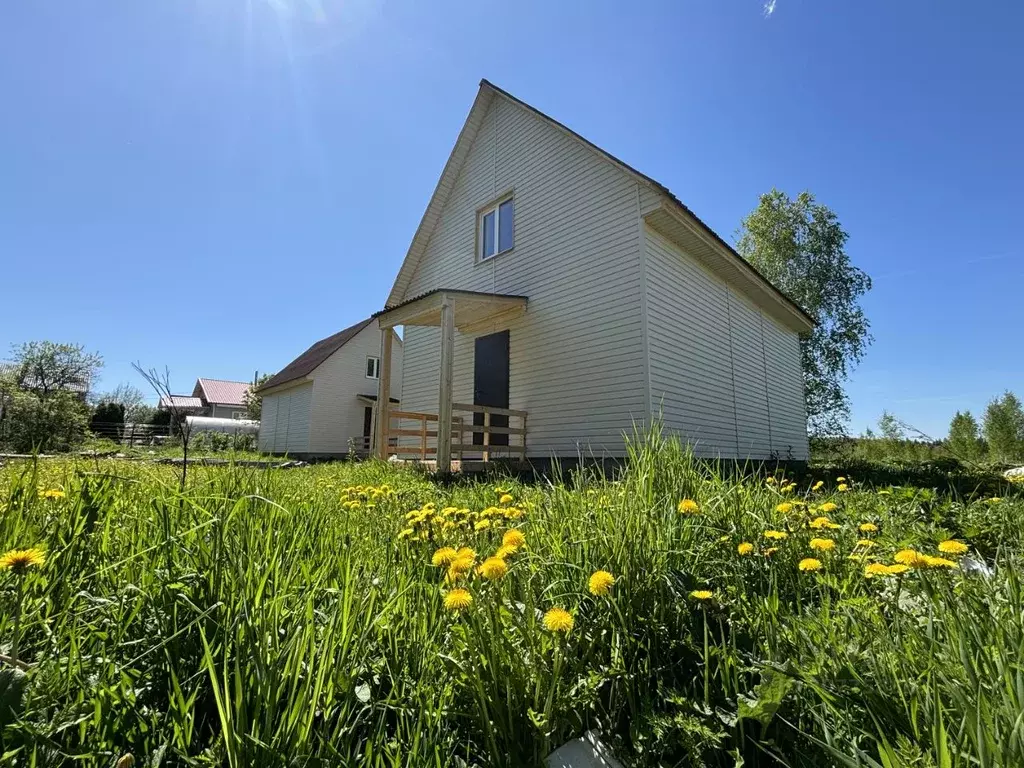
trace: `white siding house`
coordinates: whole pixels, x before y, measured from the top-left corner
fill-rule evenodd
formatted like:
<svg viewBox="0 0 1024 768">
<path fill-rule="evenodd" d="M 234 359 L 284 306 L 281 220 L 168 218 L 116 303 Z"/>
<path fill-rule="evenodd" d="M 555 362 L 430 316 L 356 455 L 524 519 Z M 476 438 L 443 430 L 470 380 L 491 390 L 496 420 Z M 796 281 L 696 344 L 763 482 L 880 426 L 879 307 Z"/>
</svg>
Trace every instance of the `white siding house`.
<svg viewBox="0 0 1024 768">
<path fill-rule="evenodd" d="M 258 448 L 263 452 L 304 457 L 345 457 L 353 447 L 359 454 L 368 452 L 376 403 L 382 333 L 375 322 L 366 320 L 316 343 L 265 383 L 260 390 L 263 400 Z M 402 376 L 402 341 L 396 337 L 392 352 L 391 370 Z M 398 389 L 390 393 L 394 403 L 398 403 Z"/>
<path fill-rule="evenodd" d="M 382 387 L 402 381 L 402 412 L 440 413 L 430 450 L 445 456 L 450 439 L 457 459 L 467 452 L 466 422 L 475 417 L 477 446 L 481 441 L 481 410 L 489 410 L 487 418 L 522 418 L 522 430 L 511 429 L 511 443 L 525 442 L 525 457 L 622 456 L 625 435 L 655 419 L 690 443 L 700 456 L 807 459 L 806 419 L 797 335 L 813 328 L 811 319 L 763 278 L 667 190 L 558 123 L 484 80 L 378 320 L 382 329 L 404 325 L 405 363 L 402 377 L 381 378 Z M 453 402 L 454 438 L 446 435 L 447 409 Z M 406 443 L 411 437 L 403 422 L 397 432 Z"/>
</svg>

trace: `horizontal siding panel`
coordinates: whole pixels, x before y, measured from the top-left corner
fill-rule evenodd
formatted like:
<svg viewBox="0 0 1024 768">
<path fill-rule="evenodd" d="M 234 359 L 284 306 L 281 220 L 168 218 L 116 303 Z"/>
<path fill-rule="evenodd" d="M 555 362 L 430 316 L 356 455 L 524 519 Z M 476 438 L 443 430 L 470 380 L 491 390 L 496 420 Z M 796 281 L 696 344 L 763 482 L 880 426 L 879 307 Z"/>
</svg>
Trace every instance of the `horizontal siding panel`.
<svg viewBox="0 0 1024 768">
<path fill-rule="evenodd" d="M 632 431 L 633 416 L 645 417 L 646 396 L 641 332 L 637 186 L 632 179 L 588 149 L 500 96 L 493 100 L 407 290 L 408 297 L 440 287 L 526 295 L 529 301 L 526 313 L 504 326 L 510 329 L 510 407 L 528 411 L 528 452 L 530 456 L 573 455 L 582 450 L 623 454 L 623 435 Z M 437 413 L 439 378 L 439 334 L 437 328 L 405 328 L 403 409 Z M 511 252 L 478 264 L 474 256 L 477 210 L 512 188 L 515 193 L 515 247 Z M 453 369 L 454 401 L 473 402 L 473 338 L 456 333 Z"/>
<path fill-rule="evenodd" d="M 653 410 L 660 412 L 665 428 L 693 444 L 697 455 L 760 459 L 770 458 L 774 452 L 785 458 L 807 459 L 807 445 L 798 339 L 693 259 L 652 230 L 646 229 L 647 306 Z M 655 201 L 641 199 L 641 205 L 653 206 Z"/>
</svg>

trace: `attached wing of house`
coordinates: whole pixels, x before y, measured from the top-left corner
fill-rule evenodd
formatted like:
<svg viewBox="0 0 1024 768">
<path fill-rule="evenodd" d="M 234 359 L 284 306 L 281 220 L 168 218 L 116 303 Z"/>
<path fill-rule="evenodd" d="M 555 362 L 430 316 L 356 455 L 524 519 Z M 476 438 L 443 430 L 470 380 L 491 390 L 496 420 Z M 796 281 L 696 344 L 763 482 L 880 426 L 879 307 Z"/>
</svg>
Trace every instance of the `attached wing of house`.
<svg viewBox="0 0 1024 768">
<path fill-rule="evenodd" d="M 377 398 L 377 382 L 381 369 L 382 332 L 370 318 L 318 341 L 263 384 L 259 391 L 263 398 L 259 443 L 261 451 L 296 456 L 336 457 L 346 455 L 353 449 L 360 454 L 368 452 Z M 389 329 L 390 369 L 402 375 L 402 341 Z M 398 397 L 391 399 L 397 405 Z M 393 394 L 400 394 L 400 387 Z"/>
<path fill-rule="evenodd" d="M 805 459 L 808 451 L 798 336 L 812 329 L 813 320 L 760 274 L 665 187 L 544 114 L 484 80 L 377 321 L 382 328 L 404 325 L 403 411 L 434 415 L 437 437 L 429 448 L 443 466 L 451 456 L 489 458 L 507 446 L 511 456 L 623 455 L 625 435 L 655 419 L 707 456 Z M 419 447 L 401 423 L 396 429 L 411 453 Z M 379 434 L 376 445 L 381 456 L 388 441 Z M 392 428 L 391 418 L 379 420 L 383 430 Z"/>
</svg>

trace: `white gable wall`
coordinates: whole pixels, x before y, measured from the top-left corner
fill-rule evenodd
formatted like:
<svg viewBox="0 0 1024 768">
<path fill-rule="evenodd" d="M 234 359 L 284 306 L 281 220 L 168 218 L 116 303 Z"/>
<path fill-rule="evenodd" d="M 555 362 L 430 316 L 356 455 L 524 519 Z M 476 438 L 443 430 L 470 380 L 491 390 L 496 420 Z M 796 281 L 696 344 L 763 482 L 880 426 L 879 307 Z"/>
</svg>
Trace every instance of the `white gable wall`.
<svg viewBox="0 0 1024 768">
<path fill-rule="evenodd" d="M 622 454 L 622 435 L 647 416 L 646 366 L 643 352 L 637 186 L 635 181 L 576 140 L 503 98 L 495 96 L 405 295 L 406 299 L 440 287 L 528 296 L 528 312 L 512 322 L 479 333 L 510 329 L 510 408 L 528 410 L 528 447 L 530 456 L 573 455 L 580 447 L 595 453 Z M 406 327 L 402 410 L 438 412 L 439 331 L 435 328 Z M 515 193 L 515 250 L 479 264 L 475 260 L 477 211 L 509 190 Z M 455 334 L 454 402 L 473 402 L 473 338 Z"/>
<path fill-rule="evenodd" d="M 649 228 L 645 229 L 647 286 L 647 304 L 653 408 L 661 411 L 666 429 L 693 443 L 696 454 L 708 457 L 770 458 L 773 452 L 783 459 L 807 460 L 808 451 L 798 335 L 775 321 L 661 235 Z"/>
<path fill-rule="evenodd" d="M 358 395 L 377 395 L 378 380 L 366 377 L 366 357 L 379 357 L 381 333 L 375 320 L 329 357 L 310 374 L 313 384 L 313 390 L 309 450 L 313 454 L 336 454 L 349 452 L 349 439 L 362 440 L 365 402 L 358 399 Z M 392 398 L 401 398 L 403 347 L 401 340 L 396 338 L 392 345 Z"/>
</svg>

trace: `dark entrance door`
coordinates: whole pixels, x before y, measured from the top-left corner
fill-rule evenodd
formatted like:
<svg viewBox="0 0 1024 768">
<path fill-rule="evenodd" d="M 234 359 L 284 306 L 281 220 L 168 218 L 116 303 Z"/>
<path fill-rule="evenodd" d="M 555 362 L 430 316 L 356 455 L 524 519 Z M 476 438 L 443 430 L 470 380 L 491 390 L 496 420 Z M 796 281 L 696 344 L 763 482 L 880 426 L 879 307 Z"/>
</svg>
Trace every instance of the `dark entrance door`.
<svg viewBox="0 0 1024 768">
<path fill-rule="evenodd" d="M 371 439 L 373 423 L 373 407 L 364 407 L 363 432 L 364 443 L 363 447 L 368 451 L 371 447 Z"/>
<path fill-rule="evenodd" d="M 508 330 L 475 338 L 474 379 L 474 404 L 508 409 L 509 405 L 509 332 Z M 509 445 L 508 434 L 490 434 L 489 445 Z M 509 422 L 508 416 L 491 415 L 490 426 L 508 427 Z M 483 433 L 473 433 L 473 445 L 484 445 Z M 484 425 L 484 413 L 475 413 L 473 419 L 474 425 Z"/>
</svg>

